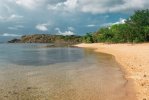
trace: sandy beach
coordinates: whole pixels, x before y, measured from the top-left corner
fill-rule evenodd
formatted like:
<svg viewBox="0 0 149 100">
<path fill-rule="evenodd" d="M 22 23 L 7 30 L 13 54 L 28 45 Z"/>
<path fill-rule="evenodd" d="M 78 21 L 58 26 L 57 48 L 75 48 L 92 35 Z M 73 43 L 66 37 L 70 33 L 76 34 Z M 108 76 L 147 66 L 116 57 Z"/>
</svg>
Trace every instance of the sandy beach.
<svg viewBox="0 0 149 100">
<path fill-rule="evenodd" d="M 90 48 L 94 49 L 97 52 L 101 52 L 110 54 L 114 55 L 117 62 L 122 65 L 122 69 L 124 69 L 125 75 L 125 76 L 127 79 L 131 79 L 135 82 L 133 82 L 135 90 L 136 90 L 136 95 L 138 100 L 149 100 L 149 56 L 149 43 L 137 44 L 108 44 L 98 43 L 95 43 L 91 44 L 80 44 L 76 45 L 77 47 Z"/>
</svg>

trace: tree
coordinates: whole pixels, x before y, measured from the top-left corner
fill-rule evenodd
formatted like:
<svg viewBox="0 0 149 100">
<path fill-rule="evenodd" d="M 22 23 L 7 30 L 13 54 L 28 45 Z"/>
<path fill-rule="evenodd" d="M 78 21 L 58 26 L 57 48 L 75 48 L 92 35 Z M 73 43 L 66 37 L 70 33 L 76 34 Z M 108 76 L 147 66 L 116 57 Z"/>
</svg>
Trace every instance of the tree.
<svg viewBox="0 0 149 100">
<path fill-rule="evenodd" d="M 91 33 L 86 33 L 86 34 L 83 38 L 83 42 L 88 43 L 93 43 L 94 41 L 93 42 L 93 37 Z"/>
<path fill-rule="evenodd" d="M 139 10 L 134 13 L 134 15 L 132 15 L 129 19 L 128 21 L 127 19 L 127 23 L 129 26 L 135 28 L 133 30 L 135 33 L 135 38 L 139 38 L 137 39 L 141 42 L 146 41 L 148 41 L 147 37 L 148 39 L 148 33 L 149 19 L 149 10 L 147 9 L 145 10 Z"/>
<path fill-rule="evenodd" d="M 145 26 L 144 28 L 145 36 L 145 41 L 149 41 L 149 26 Z"/>
</svg>

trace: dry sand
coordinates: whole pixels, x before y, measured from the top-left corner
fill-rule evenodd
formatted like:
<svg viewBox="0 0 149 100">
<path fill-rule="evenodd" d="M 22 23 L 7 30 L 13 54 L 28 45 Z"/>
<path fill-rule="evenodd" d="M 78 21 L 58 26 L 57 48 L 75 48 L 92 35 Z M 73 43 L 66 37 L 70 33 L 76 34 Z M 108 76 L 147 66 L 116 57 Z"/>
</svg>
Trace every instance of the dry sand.
<svg viewBox="0 0 149 100">
<path fill-rule="evenodd" d="M 138 100 L 149 100 L 149 43 L 137 44 L 108 44 L 98 43 L 95 43 L 91 44 L 79 44 L 75 46 L 80 47 L 87 48 L 91 48 L 95 49 L 96 52 L 101 52 L 111 54 L 115 56 L 116 61 L 122 65 L 124 67 L 121 67 L 125 70 L 126 74 L 125 77 L 128 79 L 133 79 L 134 81 L 134 86 L 136 91 L 136 95 Z"/>
</svg>

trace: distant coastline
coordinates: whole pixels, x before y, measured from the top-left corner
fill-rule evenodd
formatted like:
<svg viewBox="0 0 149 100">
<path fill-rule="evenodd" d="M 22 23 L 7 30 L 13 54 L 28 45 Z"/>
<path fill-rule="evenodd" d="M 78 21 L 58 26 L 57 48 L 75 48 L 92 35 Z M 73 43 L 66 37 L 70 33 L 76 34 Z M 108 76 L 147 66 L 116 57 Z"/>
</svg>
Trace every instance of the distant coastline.
<svg viewBox="0 0 149 100">
<path fill-rule="evenodd" d="M 72 35 L 68 36 L 58 35 L 41 34 L 36 34 L 32 35 L 25 35 L 20 38 L 15 38 L 11 40 L 8 41 L 8 43 L 51 43 L 55 45 L 49 45 L 52 46 L 67 46 L 76 44 L 81 43 L 81 36 Z"/>
</svg>

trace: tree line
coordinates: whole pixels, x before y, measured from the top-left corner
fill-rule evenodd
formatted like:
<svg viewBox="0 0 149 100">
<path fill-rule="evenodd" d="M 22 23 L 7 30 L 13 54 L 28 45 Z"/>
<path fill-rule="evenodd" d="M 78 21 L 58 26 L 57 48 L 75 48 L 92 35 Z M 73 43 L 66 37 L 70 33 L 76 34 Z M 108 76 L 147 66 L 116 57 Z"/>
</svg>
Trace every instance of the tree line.
<svg viewBox="0 0 149 100">
<path fill-rule="evenodd" d="M 121 24 L 118 24 L 110 26 L 100 28 L 97 32 L 92 33 L 88 33 L 84 36 L 82 37 L 82 41 L 88 43 L 104 42 L 111 43 L 133 43 L 144 42 L 148 42 L 149 40 L 149 9 L 145 9 L 147 10 L 139 10 L 135 11 L 135 13 L 126 20 L 125 23 Z"/>
</svg>

